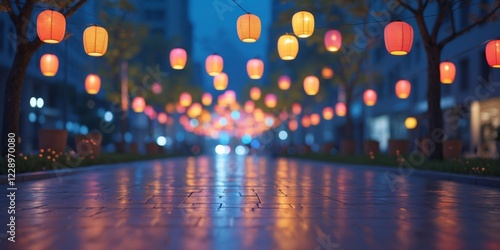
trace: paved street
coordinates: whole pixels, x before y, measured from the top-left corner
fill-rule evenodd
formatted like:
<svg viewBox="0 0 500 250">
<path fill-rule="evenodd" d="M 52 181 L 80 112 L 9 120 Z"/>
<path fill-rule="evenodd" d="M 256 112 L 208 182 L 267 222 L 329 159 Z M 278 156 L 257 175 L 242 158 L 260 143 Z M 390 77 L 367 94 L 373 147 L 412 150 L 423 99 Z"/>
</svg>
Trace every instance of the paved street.
<svg viewBox="0 0 500 250">
<path fill-rule="evenodd" d="M 294 160 L 222 156 L 217 157 L 183 158 L 145 163 L 129 163 L 57 178 L 19 183 L 17 195 L 16 244 L 9 244 L 8 249 L 329 249 L 500 249 L 500 190 L 444 181 L 437 181 L 411 176 L 391 190 L 385 170 L 365 167 L 357 168 Z M 3 210 L 0 216 L 3 226 L 7 215 Z M 0 249 L 5 249 L 6 238 L 1 238 Z M 2 208 L 8 203 L 2 198 Z"/>
</svg>

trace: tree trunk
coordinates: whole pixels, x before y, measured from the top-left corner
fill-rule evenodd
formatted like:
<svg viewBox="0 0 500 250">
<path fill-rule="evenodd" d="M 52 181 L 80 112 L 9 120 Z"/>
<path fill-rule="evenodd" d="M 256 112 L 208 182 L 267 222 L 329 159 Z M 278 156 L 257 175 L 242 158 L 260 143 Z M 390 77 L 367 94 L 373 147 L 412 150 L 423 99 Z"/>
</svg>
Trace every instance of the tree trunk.
<svg viewBox="0 0 500 250">
<path fill-rule="evenodd" d="M 444 131 L 443 128 L 443 116 L 441 106 L 441 91 L 440 70 L 441 54 L 442 50 L 436 45 L 427 45 L 426 47 L 428 66 L 427 100 L 428 104 L 428 136 L 435 145 L 435 150 L 429 154 L 430 159 L 435 160 L 443 160 L 442 145 Z"/>
<path fill-rule="evenodd" d="M 350 88 L 346 88 L 346 100 L 345 104 L 346 108 L 346 121 L 345 136 L 345 140 L 352 140 L 353 138 L 353 124 L 350 107 L 351 103 L 352 95 L 352 91 Z"/>
<path fill-rule="evenodd" d="M 2 141 L 0 145 L 2 145 L 1 152 L 3 156 L 7 155 L 7 142 L 9 133 L 14 133 L 19 138 L 19 122 L 21 103 L 22 88 L 26 72 L 32 56 L 38 47 L 31 47 L 27 44 L 17 44 L 15 57 L 7 79 L 5 88 L 3 121 L 2 130 Z"/>
</svg>

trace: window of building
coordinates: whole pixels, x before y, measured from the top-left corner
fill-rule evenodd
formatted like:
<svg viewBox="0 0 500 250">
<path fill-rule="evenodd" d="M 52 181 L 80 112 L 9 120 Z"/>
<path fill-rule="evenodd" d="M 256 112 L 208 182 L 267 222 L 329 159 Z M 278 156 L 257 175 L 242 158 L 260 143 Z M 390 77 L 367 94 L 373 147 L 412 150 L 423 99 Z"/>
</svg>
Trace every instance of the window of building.
<svg viewBox="0 0 500 250">
<path fill-rule="evenodd" d="M 469 72 L 469 59 L 464 59 L 459 62 L 459 68 L 460 68 L 459 72 L 460 78 L 459 76 L 460 85 L 460 89 L 462 90 L 466 90 L 468 87 L 470 79 Z"/>
<path fill-rule="evenodd" d="M 460 27 L 463 28 L 467 26 L 469 21 L 468 20 L 470 12 L 469 13 L 470 4 L 470 0 L 463 0 L 461 1 L 460 12 Z"/>
<path fill-rule="evenodd" d="M 145 20 L 154 21 L 164 20 L 166 15 L 164 10 L 145 10 L 144 12 L 144 16 Z"/>
<path fill-rule="evenodd" d="M 481 81 L 488 82 L 489 84 L 491 77 L 491 68 L 488 63 L 486 57 L 485 52 L 483 51 L 481 51 L 479 56 L 480 60 L 479 65 L 480 67 Z"/>
</svg>

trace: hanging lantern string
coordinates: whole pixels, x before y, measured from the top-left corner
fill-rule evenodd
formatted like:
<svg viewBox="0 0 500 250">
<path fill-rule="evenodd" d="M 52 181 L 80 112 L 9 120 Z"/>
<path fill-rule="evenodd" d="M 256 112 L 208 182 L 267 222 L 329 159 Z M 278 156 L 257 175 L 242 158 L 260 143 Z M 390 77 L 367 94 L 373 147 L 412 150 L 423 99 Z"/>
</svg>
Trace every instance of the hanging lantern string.
<svg viewBox="0 0 500 250">
<path fill-rule="evenodd" d="M 250 12 L 246 11 L 236 0 L 232 0 L 241 10 L 248 14 L 250 14 Z"/>
</svg>

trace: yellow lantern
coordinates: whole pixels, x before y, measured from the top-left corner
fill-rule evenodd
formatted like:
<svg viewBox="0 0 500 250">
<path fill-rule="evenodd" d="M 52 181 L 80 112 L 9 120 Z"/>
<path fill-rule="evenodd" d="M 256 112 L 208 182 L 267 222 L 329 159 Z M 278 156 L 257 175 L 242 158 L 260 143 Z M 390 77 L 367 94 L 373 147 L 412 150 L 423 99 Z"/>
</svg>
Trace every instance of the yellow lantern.
<svg viewBox="0 0 500 250">
<path fill-rule="evenodd" d="M 345 103 L 340 102 L 338 103 L 337 103 L 335 107 L 335 111 L 337 115 L 337 116 L 342 117 L 344 117 L 345 116 L 347 112 L 347 108 Z"/>
<path fill-rule="evenodd" d="M 323 79 L 327 80 L 332 79 L 334 75 L 334 71 L 331 68 L 327 67 L 323 67 L 321 74 L 322 74 Z"/>
<path fill-rule="evenodd" d="M 298 53 L 299 49 L 299 44 L 297 39 L 295 36 L 286 34 L 287 35 L 283 35 L 279 38 L 277 46 L 279 55 L 282 60 L 294 60 L 296 57 Z"/>
<path fill-rule="evenodd" d="M 285 75 L 282 75 L 278 80 L 278 87 L 282 90 L 286 91 L 286 90 L 290 89 L 291 85 L 291 80 L 289 76 Z"/>
<path fill-rule="evenodd" d="M 256 87 L 252 87 L 250 90 L 250 98 L 255 101 L 259 100 L 261 96 L 261 92 L 260 88 Z"/>
<path fill-rule="evenodd" d="M 171 50 L 170 55 L 170 63 L 172 68 L 177 70 L 181 70 L 184 69 L 187 62 L 187 54 L 185 50 L 181 48 L 175 48 Z"/>
<path fill-rule="evenodd" d="M 37 32 L 39 39 L 43 42 L 51 44 L 55 44 L 61 42 L 64 38 L 66 31 L 66 20 L 64 16 L 60 13 L 56 11 L 50 10 L 45 10 L 40 13 L 37 18 Z"/>
<path fill-rule="evenodd" d="M 247 62 L 247 72 L 251 80 L 252 79 L 259 79 L 262 77 L 264 70 L 264 63 L 259 59 L 252 59 Z"/>
<path fill-rule="evenodd" d="M 216 54 L 214 54 L 209 56 L 208 56 L 206 60 L 206 65 L 205 63 L 207 73 L 211 76 L 215 76 L 219 74 L 223 71 L 224 62 L 222 57 Z"/>
<path fill-rule="evenodd" d="M 215 76 L 213 80 L 214 88 L 217 90 L 221 91 L 226 89 L 228 85 L 228 76 L 226 73 L 222 72 L 221 73 Z"/>
<path fill-rule="evenodd" d="M 185 107 L 186 107 L 190 106 L 192 102 L 192 98 L 190 94 L 188 92 L 184 92 L 182 93 L 181 93 L 179 101 L 180 106 Z"/>
<path fill-rule="evenodd" d="M 319 114 L 313 113 L 310 117 L 311 125 L 315 126 L 319 125 L 319 124 L 321 120 L 321 118 Z"/>
<path fill-rule="evenodd" d="M 313 96 L 317 94 L 319 91 L 320 86 L 320 82 L 318 78 L 315 76 L 309 76 L 304 79 L 304 84 L 303 82 L 304 89 L 307 95 Z"/>
<path fill-rule="evenodd" d="M 452 84 L 455 78 L 456 73 L 456 69 L 455 65 L 451 62 L 442 62 L 440 65 L 440 74 L 441 82 L 444 84 Z"/>
<path fill-rule="evenodd" d="M 296 36 L 300 38 L 305 38 L 309 37 L 313 34 L 315 26 L 315 22 L 314 17 L 310 12 L 305 11 L 301 11 L 296 13 L 295 13 L 292 18 L 292 24 L 293 30 Z"/>
<path fill-rule="evenodd" d="M 40 62 L 40 67 L 41 71 L 44 76 L 52 77 L 56 75 L 58 70 L 59 63 L 58 58 L 56 55 L 50 54 L 46 54 L 41 57 Z"/>
<path fill-rule="evenodd" d="M 377 94 L 374 90 L 370 89 L 369 89 L 364 92 L 363 97 L 365 105 L 370 106 L 374 106 L 376 104 L 377 100 Z"/>
<path fill-rule="evenodd" d="M 250 43 L 256 42 L 260 37 L 261 33 L 261 22 L 259 17 L 255 15 L 251 14 L 245 14 L 241 16 L 240 16 L 237 21 L 237 33 L 241 41 L 245 42 Z"/>
<path fill-rule="evenodd" d="M 106 53 L 108 46 L 108 33 L 105 28 L 98 26 L 94 25 L 85 29 L 83 36 L 84 49 L 86 53 L 90 56 L 94 56 L 98 57 L 102 56 Z"/>
<path fill-rule="evenodd" d="M 264 100 L 265 101 L 265 105 L 269 108 L 275 108 L 277 105 L 277 99 L 276 95 L 272 94 L 267 94 Z"/>
<path fill-rule="evenodd" d="M 327 50 L 327 51 L 334 52 L 340 50 L 342 43 L 342 37 L 341 33 L 337 30 L 328 30 L 330 31 L 326 32 L 324 39 L 324 43 Z"/>
<path fill-rule="evenodd" d="M 213 98 L 211 94 L 209 93 L 204 93 L 202 96 L 202 104 L 205 106 L 210 106 L 213 100 Z"/>
<path fill-rule="evenodd" d="M 146 103 L 144 98 L 142 97 L 135 97 L 133 100 L 132 104 L 132 108 L 134 112 L 138 113 L 142 113 L 144 110 L 146 106 Z"/>
<path fill-rule="evenodd" d="M 89 74 L 86 79 L 85 82 L 85 88 L 88 94 L 92 94 L 93 95 L 98 93 L 100 89 L 101 85 L 101 80 L 99 76 L 94 74 Z"/>
<path fill-rule="evenodd" d="M 417 119 L 414 117 L 408 117 L 407 119 L 406 117 L 405 123 L 405 127 L 410 130 L 413 129 L 415 129 L 417 127 L 418 123 Z"/>
<path fill-rule="evenodd" d="M 334 116 L 334 109 L 331 107 L 325 107 L 323 110 L 323 118 L 326 120 L 332 120 Z"/>
</svg>

